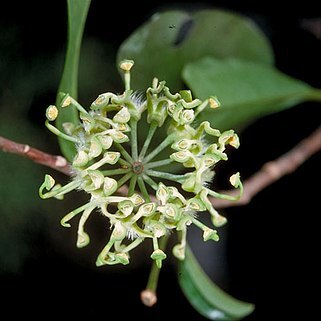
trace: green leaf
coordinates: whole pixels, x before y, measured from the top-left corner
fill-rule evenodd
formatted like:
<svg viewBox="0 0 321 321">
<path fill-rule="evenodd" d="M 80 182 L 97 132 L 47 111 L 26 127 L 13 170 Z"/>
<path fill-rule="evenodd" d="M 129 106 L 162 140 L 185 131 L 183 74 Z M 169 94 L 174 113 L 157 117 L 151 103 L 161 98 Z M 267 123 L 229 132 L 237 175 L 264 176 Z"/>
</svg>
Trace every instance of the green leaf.
<svg viewBox="0 0 321 321">
<path fill-rule="evenodd" d="M 206 57 L 193 63 L 187 64 L 183 71 L 183 77 L 189 87 L 192 91 L 195 97 L 202 99 L 207 98 L 212 95 L 216 95 L 221 103 L 221 107 L 214 110 L 208 109 L 204 110 L 200 116 L 199 120 L 209 120 L 216 127 L 220 129 L 238 129 L 246 126 L 251 122 L 265 115 L 283 110 L 292 107 L 301 102 L 308 100 L 321 100 L 321 89 L 316 89 L 301 81 L 290 77 L 282 73 L 273 67 L 252 62 L 248 62 L 236 59 L 225 59 L 223 60 Z"/>
<path fill-rule="evenodd" d="M 123 42 L 119 49 L 117 58 L 118 62 L 125 58 L 135 60 L 135 66 L 132 73 L 132 88 L 143 90 L 150 86 L 154 77 L 165 80 L 172 91 L 177 91 L 183 88 L 181 72 L 185 64 L 199 59 L 205 56 L 212 56 L 218 58 L 233 57 L 265 64 L 272 64 L 274 59 L 272 49 L 266 37 L 253 21 L 241 15 L 226 11 L 213 9 L 193 12 L 179 11 L 180 10 L 167 11 L 153 15 L 150 20 L 137 29 L 130 37 Z"/>
<path fill-rule="evenodd" d="M 210 280 L 198 263 L 189 247 L 187 247 L 185 260 L 180 263 L 179 276 L 178 280 L 182 290 L 186 297 L 194 308 L 196 310 L 201 314 L 211 320 L 223 320 L 227 321 L 236 320 L 240 320 L 254 311 L 254 305 L 250 303 L 244 302 L 234 298 L 225 292 Z"/>
<path fill-rule="evenodd" d="M 80 52 L 81 45 L 84 28 L 91 0 L 67 0 L 68 12 L 68 41 L 63 73 L 59 86 L 56 104 L 59 107 L 62 96 L 58 93 L 69 93 L 73 98 L 77 99 L 78 93 L 78 72 Z M 62 124 L 66 122 L 77 124 L 79 120 L 78 114 L 75 107 L 70 106 L 67 108 L 59 108 L 59 116 L 56 121 L 57 127 L 61 130 L 63 130 Z M 71 160 L 75 154 L 75 148 L 73 144 L 62 139 L 58 138 L 61 150 L 64 156 L 69 160 Z"/>
</svg>

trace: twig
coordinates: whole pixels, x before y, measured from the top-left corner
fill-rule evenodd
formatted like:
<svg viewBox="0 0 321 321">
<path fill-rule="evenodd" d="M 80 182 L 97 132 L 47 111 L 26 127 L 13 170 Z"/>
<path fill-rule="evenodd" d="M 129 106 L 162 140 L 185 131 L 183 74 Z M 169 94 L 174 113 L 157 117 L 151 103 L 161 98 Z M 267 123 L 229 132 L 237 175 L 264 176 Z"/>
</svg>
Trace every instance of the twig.
<svg viewBox="0 0 321 321">
<path fill-rule="evenodd" d="M 311 156 L 321 149 L 321 127 L 318 127 L 311 135 L 300 142 L 291 150 L 275 160 L 265 163 L 260 170 L 249 178 L 244 183 L 244 192 L 241 198 L 237 201 L 231 201 L 214 198 L 209 198 L 215 208 L 227 208 L 227 207 L 244 205 L 248 204 L 252 199 L 252 198 L 266 187 L 281 178 L 281 177 L 294 171 Z M 238 192 L 236 189 L 232 191 L 222 192 L 232 196 L 236 196 Z"/>
<path fill-rule="evenodd" d="M 53 155 L 43 152 L 30 146 L 25 144 L 21 144 L 0 136 L 0 149 L 4 151 L 28 158 L 35 162 L 40 164 L 54 169 L 65 174 L 70 176 L 72 172 L 70 165 L 65 158 L 61 156 Z"/>
<path fill-rule="evenodd" d="M 312 33 L 317 39 L 321 40 L 321 19 L 319 18 L 313 18 L 309 19 L 303 19 L 301 23 L 301 27 L 306 30 Z"/>
<path fill-rule="evenodd" d="M 262 166 L 261 170 L 254 174 L 243 183 L 244 188 L 244 192 L 241 198 L 237 201 L 232 201 L 210 197 L 210 199 L 215 208 L 225 208 L 235 206 L 247 205 L 252 199 L 252 198 L 266 187 L 281 178 L 281 177 L 294 171 L 311 156 L 321 149 L 321 127 L 319 127 L 308 137 L 304 139 L 292 149 L 290 151 L 273 161 L 268 162 Z M 20 144 L 0 136 L 0 149 L 4 151 L 16 154 L 30 159 L 37 163 L 50 167 L 67 175 L 71 175 L 72 171 L 70 166 L 66 159 L 61 156 L 51 155 L 43 152 L 28 145 Z M 222 193 L 233 196 L 237 195 L 238 191 L 235 190 L 231 191 L 223 191 Z M 128 190 L 127 186 L 122 186 L 119 192 L 123 194 L 127 194 Z M 150 198 L 154 201 L 154 196 Z"/>
</svg>

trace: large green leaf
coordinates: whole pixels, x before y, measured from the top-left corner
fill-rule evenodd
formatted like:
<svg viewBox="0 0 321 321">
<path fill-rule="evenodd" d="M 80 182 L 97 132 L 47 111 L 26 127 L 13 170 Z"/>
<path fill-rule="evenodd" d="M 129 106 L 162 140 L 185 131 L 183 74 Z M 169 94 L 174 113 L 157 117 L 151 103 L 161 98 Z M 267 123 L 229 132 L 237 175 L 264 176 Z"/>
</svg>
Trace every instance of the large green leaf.
<svg viewBox="0 0 321 321">
<path fill-rule="evenodd" d="M 252 20 L 238 14 L 221 10 L 202 10 L 189 13 L 185 11 L 167 11 L 153 15 L 150 20 L 137 29 L 130 37 L 123 42 L 119 49 L 117 60 L 119 61 L 125 58 L 132 59 L 136 62 L 132 75 L 132 88 L 143 90 L 150 86 L 152 79 L 156 77 L 167 82 L 172 91 L 182 90 L 183 84 L 181 77 L 181 71 L 185 64 L 206 56 L 213 56 L 217 58 L 233 57 L 265 64 L 272 64 L 274 59 L 272 50 L 268 40 Z"/>
<path fill-rule="evenodd" d="M 69 93 L 73 98 L 77 99 L 78 91 L 78 72 L 80 51 L 83 33 L 84 28 L 91 0 L 67 0 L 68 12 L 68 41 L 66 54 L 64 68 L 58 91 L 56 105 L 60 106 L 61 97 L 60 92 Z M 69 108 L 59 109 L 59 116 L 56 121 L 58 129 L 63 129 L 62 124 L 68 122 L 77 123 L 79 118 L 76 110 L 72 105 Z M 75 153 L 75 147 L 71 143 L 59 138 L 59 142 L 62 153 L 68 160 L 72 159 Z"/>
<path fill-rule="evenodd" d="M 186 297 L 194 308 L 201 314 L 209 319 L 213 320 L 226 321 L 239 320 L 250 314 L 254 309 L 254 305 L 250 303 L 244 302 L 234 298 L 225 292 L 215 284 L 211 280 L 202 269 L 196 260 L 191 250 L 187 247 L 186 252 L 186 259 L 180 264 L 179 275 L 179 283 Z"/>
<path fill-rule="evenodd" d="M 303 101 L 310 100 L 321 100 L 321 90 L 314 88 L 303 82 L 285 75 L 273 67 L 252 62 L 243 61 L 238 59 L 217 59 L 208 57 L 186 65 L 183 71 L 183 78 L 196 97 L 203 99 L 207 98 L 212 95 L 216 95 L 220 100 L 222 107 L 215 110 L 206 110 L 200 115 L 200 119 L 211 121 L 214 126 L 223 129 L 233 128 L 237 129 L 245 126 L 256 119 L 270 113 L 274 113 L 293 106 Z"/>
</svg>

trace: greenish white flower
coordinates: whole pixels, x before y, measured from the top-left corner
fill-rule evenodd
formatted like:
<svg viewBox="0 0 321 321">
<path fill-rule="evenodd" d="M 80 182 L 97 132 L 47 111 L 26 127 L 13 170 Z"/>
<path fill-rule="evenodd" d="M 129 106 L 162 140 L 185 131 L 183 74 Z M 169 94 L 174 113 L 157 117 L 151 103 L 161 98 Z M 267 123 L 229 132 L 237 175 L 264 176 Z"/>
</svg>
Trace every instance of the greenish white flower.
<svg viewBox="0 0 321 321">
<path fill-rule="evenodd" d="M 88 195 L 88 202 L 65 215 L 61 220 L 63 227 L 71 227 L 70 221 L 79 216 L 77 238 L 77 247 L 81 248 L 89 244 L 90 238 L 85 229 L 85 224 L 91 213 L 96 210 L 109 220 L 110 229 L 108 242 L 102 249 L 97 258 L 96 265 L 129 264 L 131 252 L 145 240 L 149 240 L 154 247 L 150 256 L 160 269 L 163 260 L 167 257 L 165 250 L 159 247 L 159 241 L 177 231 L 179 243 L 172 248 L 172 254 L 180 260 L 184 260 L 188 226 L 194 224 L 202 231 L 204 241 L 219 239 L 218 232 L 202 223 L 202 216 L 209 212 L 214 226 L 219 227 L 226 223 L 226 218 L 216 211 L 209 199 L 210 196 L 229 199 L 235 199 L 230 196 L 221 194 L 208 187 L 214 175 L 214 167 L 221 160 L 227 161 L 226 146 L 239 147 L 239 139 L 233 130 L 221 132 L 211 126 L 207 120 L 195 126 L 195 118 L 206 108 L 218 108 L 220 104 L 216 97 L 210 97 L 204 101 L 193 99 L 191 91 L 185 90 L 172 94 L 164 81 L 153 79 L 152 84 L 146 91 L 145 100 L 138 99 L 136 94 L 130 89 L 130 71 L 134 64 L 130 59 L 121 62 L 120 67 L 124 72 L 125 90 L 122 94 L 106 93 L 100 94 L 87 110 L 68 94 L 64 94 L 60 107 L 50 105 L 46 112 L 47 118 L 46 125 L 48 129 L 57 135 L 75 144 L 76 153 L 72 162 L 73 174 L 72 180 L 64 186 L 57 184 L 48 174 L 39 189 L 39 196 L 44 199 L 52 197 L 62 199 L 64 195 L 74 190 L 84 190 Z M 75 108 L 79 114 L 79 124 L 64 123 L 64 132 L 57 129 L 52 123 L 59 115 L 59 108 Z M 230 177 L 231 185 L 242 190 L 241 176 L 237 173 Z M 142 124 L 146 124 L 150 127 L 143 142 L 137 141 Z M 171 169 L 174 164 L 182 169 L 174 173 Z M 157 141 L 165 131 L 167 135 L 161 142 Z"/>
</svg>

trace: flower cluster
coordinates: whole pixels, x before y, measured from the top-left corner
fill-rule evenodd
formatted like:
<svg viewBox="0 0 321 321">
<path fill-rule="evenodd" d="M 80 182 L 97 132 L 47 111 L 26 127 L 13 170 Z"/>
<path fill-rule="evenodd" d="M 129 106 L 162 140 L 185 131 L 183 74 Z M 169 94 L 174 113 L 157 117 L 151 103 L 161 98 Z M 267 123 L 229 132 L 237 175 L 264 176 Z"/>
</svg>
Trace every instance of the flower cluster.
<svg viewBox="0 0 321 321">
<path fill-rule="evenodd" d="M 92 103 L 89 112 L 68 94 L 65 94 L 60 106 L 49 105 L 46 112 L 47 119 L 46 124 L 47 128 L 57 135 L 75 144 L 77 152 L 72 162 L 73 174 L 72 180 L 64 186 L 57 184 L 51 176 L 47 175 L 39 190 L 40 197 L 62 199 L 64 195 L 76 189 L 86 191 L 90 196 L 89 202 L 67 214 L 60 222 L 65 227 L 70 227 L 69 221 L 77 215 L 81 215 L 78 224 L 77 246 L 81 248 L 89 244 L 90 239 L 84 228 L 86 222 L 91 213 L 96 210 L 109 219 L 111 231 L 109 240 L 98 256 L 96 265 L 115 264 L 128 264 L 131 251 L 146 239 L 151 239 L 153 246 L 153 251 L 150 256 L 160 268 L 167 254 L 159 247 L 159 240 L 167 236 L 173 231 L 177 231 L 179 243 L 173 247 L 172 252 L 180 260 L 184 259 L 185 253 L 187 229 L 190 224 L 194 224 L 202 230 L 204 241 L 210 240 L 219 241 L 218 231 L 203 224 L 199 218 L 199 212 L 210 212 L 214 227 L 222 226 L 227 220 L 215 210 L 209 199 L 209 195 L 220 198 L 234 199 L 230 196 L 221 194 L 208 187 L 214 175 L 213 167 L 221 160 L 228 160 L 225 151 L 227 144 L 238 149 L 239 143 L 238 136 L 231 130 L 222 132 L 211 127 L 210 122 L 204 121 L 197 126 L 193 126 L 195 118 L 206 108 L 216 108 L 220 105 L 216 97 L 210 97 L 204 101 L 193 99 L 190 90 L 184 90 L 172 95 L 164 81 L 153 80 L 151 87 L 147 89 L 145 98 L 140 100 L 130 88 L 130 71 L 134 61 L 126 60 L 121 62 L 120 67 L 124 72 L 125 90 L 122 94 L 103 93 Z M 64 123 L 64 133 L 50 123 L 59 117 L 59 109 L 73 106 L 79 111 L 79 124 Z M 137 141 L 140 122 L 150 127 L 143 143 Z M 158 130 L 164 132 L 163 126 L 168 132 L 165 138 L 152 149 L 151 142 L 156 140 Z M 231 184 L 242 192 L 242 186 L 238 172 L 230 177 Z M 181 170 L 174 173 L 168 170 L 174 164 L 180 165 Z M 169 149 L 168 157 L 160 159 L 161 152 Z"/>
</svg>

